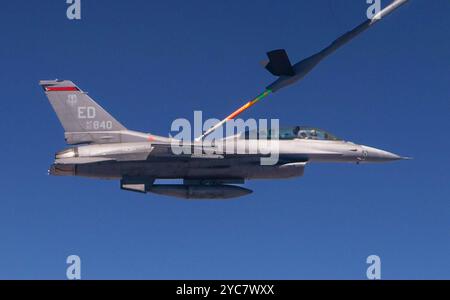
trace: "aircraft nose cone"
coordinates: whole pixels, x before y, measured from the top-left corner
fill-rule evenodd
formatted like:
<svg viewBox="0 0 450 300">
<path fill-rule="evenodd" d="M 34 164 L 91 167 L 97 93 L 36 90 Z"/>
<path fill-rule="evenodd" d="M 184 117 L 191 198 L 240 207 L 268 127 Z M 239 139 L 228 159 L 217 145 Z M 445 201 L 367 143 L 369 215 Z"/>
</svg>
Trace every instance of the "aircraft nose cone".
<svg viewBox="0 0 450 300">
<path fill-rule="evenodd" d="M 365 156 L 365 160 L 369 162 L 386 162 L 400 160 L 404 158 L 394 153 L 371 147 L 366 146 L 362 146 L 363 153 Z"/>
</svg>

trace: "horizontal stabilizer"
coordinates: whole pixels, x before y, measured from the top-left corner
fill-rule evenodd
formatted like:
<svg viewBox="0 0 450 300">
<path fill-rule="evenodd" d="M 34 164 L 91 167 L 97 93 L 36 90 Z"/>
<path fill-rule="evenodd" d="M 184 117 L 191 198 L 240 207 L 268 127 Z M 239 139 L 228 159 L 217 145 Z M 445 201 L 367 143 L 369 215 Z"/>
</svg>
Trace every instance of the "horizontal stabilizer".
<svg viewBox="0 0 450 300">
<path fill-rule="evenodd" d="M 269 72 L 276 76 L 294 76 L 295 72 L 290 61 L 288 56 L 285 50 L 283 49 L 278 49 L 280 50 L 276 50 L 268 52 L 267 54 L 269 58 L 269 62 L 268 63 L 265 67 Z"/>
<path fill-rule="evenodd" d="M 131 178 L 125 177 L 120 182 L 120 186 L 122 190 L 131 191 L 141 193 L 146 193 L 149 191 L 155 180 L 152 178 L 144 178 L 146 177 L 138 178 L 140 177 L 135 178 Z"/>
</svg>

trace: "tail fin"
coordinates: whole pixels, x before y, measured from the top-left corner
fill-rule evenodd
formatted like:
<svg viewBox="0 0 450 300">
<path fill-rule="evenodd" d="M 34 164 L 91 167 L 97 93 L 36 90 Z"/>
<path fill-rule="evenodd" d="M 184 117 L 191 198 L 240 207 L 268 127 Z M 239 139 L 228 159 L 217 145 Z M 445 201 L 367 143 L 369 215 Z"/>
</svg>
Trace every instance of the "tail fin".
<svg viewBox="0 0 450 300">
<path fill-rule="evenodd" d="M 290 61 L 288 56 L 285 50 L 283 49 L 277 49 L 279 50 L 274 50 L 267 53 L 269 60 L 267 64 L 265 66 L 267 70 L 271 73 L 276 76 L 294 76 L 295 72 Z"/>
<path fill-rule="evenodd" d="M 70 144 L 88 143 L 105 141 L 106 143 L 113 135 L 107 134 L 109 133 L 126 130 L 127 129 L 106 111 L 84 92 L 76 86 L 73 82 L 65 80 L 44 80 L 39 83 L 43 88 L 65 131 L 66 141 Z"/>
</svg>

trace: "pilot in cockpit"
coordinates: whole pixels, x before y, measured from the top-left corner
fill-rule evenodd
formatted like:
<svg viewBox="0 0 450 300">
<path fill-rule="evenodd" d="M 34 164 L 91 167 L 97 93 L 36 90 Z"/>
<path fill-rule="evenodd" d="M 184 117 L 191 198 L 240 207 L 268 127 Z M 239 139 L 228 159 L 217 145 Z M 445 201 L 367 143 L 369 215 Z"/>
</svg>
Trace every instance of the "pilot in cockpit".
<svg viewBox="0 0 450 300">
<path fill-rule="evenodd" d="M 306 132 L 304 131 L 306 130 L 302 130 L 301 127 L 298 126 L 294 128 L 293 132 L 295 137 L 299 139 L 307 139 L 308 136 Z"/>
</svg>

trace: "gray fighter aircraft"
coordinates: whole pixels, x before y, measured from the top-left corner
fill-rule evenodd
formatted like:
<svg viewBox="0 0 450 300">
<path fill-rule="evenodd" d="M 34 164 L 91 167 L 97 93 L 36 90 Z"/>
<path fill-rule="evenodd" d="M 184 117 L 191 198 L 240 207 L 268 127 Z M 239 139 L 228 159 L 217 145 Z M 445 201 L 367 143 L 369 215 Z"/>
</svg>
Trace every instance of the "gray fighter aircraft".
<svg viewBox="0 0 450 300">
<path fill-rule="evenodd" d="M 270 148 L 275 142 L 280 157 L 276 165 L 260 165 L 262 155 L 252 153 L 269 153 L 269 151 L 248 151 L 247 155 L 237 149 L 248 147 L 257 147 L 256 142 L 261 134 L 246 131 L 206 146 L 214 151 L 202 151 L 200 156 L 193 151 L 189 154 L 173 154 L 172 145 L 177 144 L 173 139 L 129 130 L 120 123 L 71 81 L 49 80 L 40 83 L 64 128 L 66 143 L 77 146 L 56 153 L 56 159 L 49 172 L 52 175 L 80 176 L 103 179 L 119 179 L 121 189 L 145 193 L 149 192 L 183 198 L 212 199 L 223 199 L 237 197 L 251 193 L 250 190 L 231 184 L 243 184 L 246 179 L 278 179 L 302 176 L 306 165 L 315 162 L 352 162 L 357 163 L 384 162 L 402 159 L 400 156 L 374 148 L 344 141 L 325 131 L 314 128 L 298 126 L 280 129 L 273 137 L 271 132 L 264 133 Z M 185 183 L 178 185 L 168 185 L 154 184 L 155 179 L 183 179 Z M 189 148 L 202 147 L 202 141 L 189 143 Z M 231 142 L 235 143 L 233 147 L 227 147 Z"/>
<path fill-rule="evenodd" d="M 77 86 L 73 82 L 65 80 L 44 80 L 40 82 L 65 131 L 65 141 L 74 147 L 56 153 L 55 161 L 48 172 L 52 175 L 79 176 L 102 179 L 120 179 L 120 187 L 125 190 L 145 193 L 149 192 L 186 199 L 227 199 L 247 195 L 253 191 L 236 185 L 251 179 L 279 179 L 303 176 L 305 165 L 316 162 L 377 163 L 406 159 L 398 155 L 378 149 L 342 140 L 327 132 L 316 128 L 298 126 L 263 132 L 245 131 L 206 145 L 201 140 L 182 144 L 190 149 L 190 153 L 175 154 L 172 147 L 182 142 L 175 139 L 129 130 L 120 123 Z M 311 58 L 292 67 L 283 51 L 274 52 L 269 55 L 270 61 L 267 69 L 280 78 L 270 86 L 274 91 L 299 80 L 323 58 L 372 24 L 369 20 L 337 40 L 332 45 Z M 262 165 L 261 160 L 271 151 L 251 151 L 259 147 L 259 140 L 263 135 L 266 139 L 265 150 L 276 148 L 278 159 L 274 165 Z M 156 179 L 182 179 L 184 184 L 155 184 Z M 398 0 L 387 8 L 388 13 L 406 1 Z M 384 9 L 379 17 L 387 15 Z M 198 147 L 202 151 L 195 151 Z"/>
</svg>

